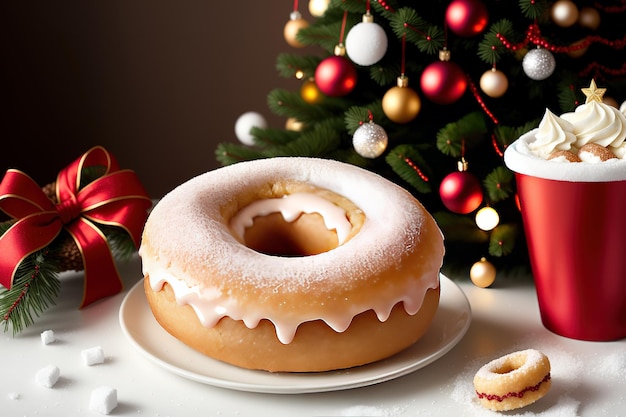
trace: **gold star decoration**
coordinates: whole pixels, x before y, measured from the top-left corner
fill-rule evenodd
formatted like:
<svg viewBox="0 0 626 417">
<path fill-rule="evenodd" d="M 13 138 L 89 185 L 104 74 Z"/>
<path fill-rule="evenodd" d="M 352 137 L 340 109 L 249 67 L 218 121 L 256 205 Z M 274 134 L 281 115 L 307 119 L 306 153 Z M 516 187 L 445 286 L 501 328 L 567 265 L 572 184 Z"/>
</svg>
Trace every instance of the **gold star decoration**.
<svg viewBox="0 0 626 417">
<path fill-rule="evenodd" d="M 606 88 L 599 88 L 597 87 L 594 79 L 592 79 L 589 88 L 582 88 L 581 90 L 587 98 L 585 103 L 590 103 L 591 101 L 595 101 L 601 103 L 603 102 L 603 96 L 606 92 Z"/>
</svg>

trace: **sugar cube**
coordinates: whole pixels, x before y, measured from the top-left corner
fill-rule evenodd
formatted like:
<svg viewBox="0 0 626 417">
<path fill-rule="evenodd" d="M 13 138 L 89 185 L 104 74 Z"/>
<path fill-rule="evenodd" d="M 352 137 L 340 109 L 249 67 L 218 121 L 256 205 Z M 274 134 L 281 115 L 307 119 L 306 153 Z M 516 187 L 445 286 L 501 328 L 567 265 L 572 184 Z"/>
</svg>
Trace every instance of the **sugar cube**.
<svg viewBox="0 0 626 417">
<path fill-rule="evenodd" d="M 88 366 L 91 366 L 97 364 L 102 364 L 104 361 L 104 354 L 103 350 L 101 346 L 96 346 L 91 348 L 87 349 L 81 351 L 81 355 L 85 364 Z"/>
<path fill-rule="evenodd" d="M 37 371 L 36 377 L 36 381 L 38 384 L 47 388 L 51 388 L 55 385 L 58 380 L 60 375 L 60 371 L 58 367 L 54 365 L 49 365 Z"/>
<path fill-rule="evenodd" d="M 56 341 L 55 335 L 53 331 L 51 330 L 46 330 L 41 333 L 41 340 L 44 346 L 52 343 Z"/>
<path fill-rule="evenodd" d="M 106 386 L 102 386 L 93 390 L 90 397 L 89 410 L 108 415 L 118 405 L 117 400 L 117 390 Z"/>
</svg>

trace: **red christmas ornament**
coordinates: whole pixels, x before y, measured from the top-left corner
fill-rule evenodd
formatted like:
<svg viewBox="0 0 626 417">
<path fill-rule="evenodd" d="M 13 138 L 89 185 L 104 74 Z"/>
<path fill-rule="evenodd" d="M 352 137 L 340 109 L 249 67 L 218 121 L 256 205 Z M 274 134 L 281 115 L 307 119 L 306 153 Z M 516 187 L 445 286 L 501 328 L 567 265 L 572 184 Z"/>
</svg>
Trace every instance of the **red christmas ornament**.
<svg viewBox="0 0 626 417">
<path fill-rule="evenodd" d="M 423 72 L 421 78 L 421 88 L 426 97 L 437 104 L 450 104 L 458 100 L 465 92 L 467 88 L 467 79 L 462 69 L 455 63 L 446 60 L 442 60 L 428 65 Z"/>
<path fill-rule="evenodd" d="M 322 60 L 316 69 L 315 76 L 315 81 L 320 91 L 329 96 L 337 97 L 338 96 L 344 96 L 350 93 L 356 85 L 357 77 L 357 72 L 352 62 L 344 56 L 334 55 Z"/>
<path fill-rule="evenodd" d="M 447 175 L 441 182 L 439 191 L 442 202 L 450 211 L 461 214 L 467 214 L 478 208 L 482 202 L 483 198 L 483 194 L 481 185 L 479 181 L 474 175 L 467 171 L 467 164 L 464 160 L 459 163 L 459 171 Z"/>
<path fill-rule="evenodd" d="M 446 11 L 446 22 L 449 28 L 456 34 L 460 36 L 467 37 L 478 35 L 486 28 L 488 21 L 488 11 L 484 4 L 479 0 L 454 0 L 449 5 Z"/>
</svg>

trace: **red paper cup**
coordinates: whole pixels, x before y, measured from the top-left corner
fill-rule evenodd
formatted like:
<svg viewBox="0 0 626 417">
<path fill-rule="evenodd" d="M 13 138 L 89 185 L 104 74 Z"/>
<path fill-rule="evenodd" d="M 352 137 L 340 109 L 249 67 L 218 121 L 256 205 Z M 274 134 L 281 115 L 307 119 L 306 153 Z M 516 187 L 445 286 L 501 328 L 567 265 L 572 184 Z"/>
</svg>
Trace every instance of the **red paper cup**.
<svg viewBox="0 0 626 417">
<path fill-rule="evenodd" d="M 626 177 L 626 166 L 621 161 L 615 162 L 617 173 L 614 180 L 607 181 L 609 173 L 591 174 L 587 171 L 576 173 L 572 169 L 587 170 L 590 164 L 540 161 L 558 169 L 557 174 L 546 174 L 543 169 L 534 165 L 537 159 L 525 152 L 525 146 L 516 143 L 531 139 L 535 136 L 527 134 L 507 149 L 504 162 L 515 172 L 521 210 L 542 321 L 545 327 L 557 334 L 574 339 L 597 341 L 617 340 L 626 337 Z M 518 156 L 512 152 L 520 152 L 522 159 L 518 160 Z M 555 176 L 568 179 L 541 178 Z M 593 164 L 599 170 L 606 169 Z M 525 158 L 534 158 L 531 162 Z"/>
</svg>

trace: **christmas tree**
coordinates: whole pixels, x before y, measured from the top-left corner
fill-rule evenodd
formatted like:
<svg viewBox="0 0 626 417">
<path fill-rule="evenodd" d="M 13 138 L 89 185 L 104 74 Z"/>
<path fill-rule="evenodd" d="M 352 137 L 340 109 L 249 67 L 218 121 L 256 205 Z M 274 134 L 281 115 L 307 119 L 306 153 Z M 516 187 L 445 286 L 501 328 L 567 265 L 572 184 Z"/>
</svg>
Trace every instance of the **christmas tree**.
<svg viewBox="0 0 626 417">
<path fill-rule="evenodd" d="M 503 150 L 523 133 L 537 126 L 547 107 L 555 114 L 571 111 L 585 100 L 581 90 L 593 80 L 608 91 L 604 100 L 615 105 L 626 98 L 626 65 L 624 50 L 626 38 L 618 28 L 626 14 L 625 1 L 472 0 L 418 2 L 346 0 L 311 0 L 308 7 L 315 19 L 312 23 L 303 19 L 296 0 L 285 27 L 285 39 L 292 48 L 317 46 L 315 55 L 285 53 L 276 58 L 279 74 L 303 80 L 300 91 L 274 90 L 268 94 L 269 110 L 287 119 L 285 129 L 250 125 L 253 144 L 221 143 L 215 153 L 222 164 L 276 156 L 307 156 L 337 159 L 374 171 L 408 189 L 434 214 L 447 239 L 447 262 L 466 267 L 484 257 L 498 268 L 527 266 L 527 250 L 516 196 L 514 174 L 503 165 Z"/>
</svg>

